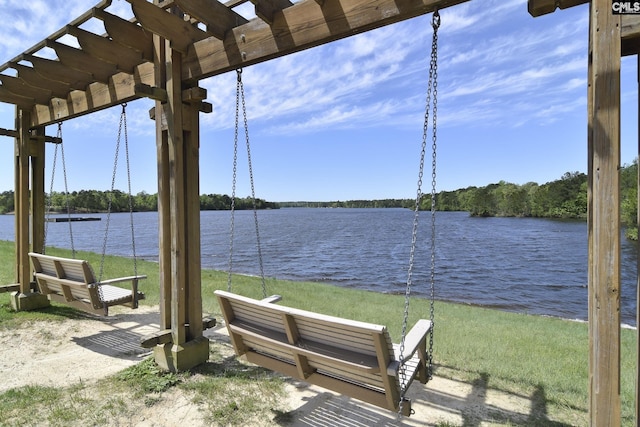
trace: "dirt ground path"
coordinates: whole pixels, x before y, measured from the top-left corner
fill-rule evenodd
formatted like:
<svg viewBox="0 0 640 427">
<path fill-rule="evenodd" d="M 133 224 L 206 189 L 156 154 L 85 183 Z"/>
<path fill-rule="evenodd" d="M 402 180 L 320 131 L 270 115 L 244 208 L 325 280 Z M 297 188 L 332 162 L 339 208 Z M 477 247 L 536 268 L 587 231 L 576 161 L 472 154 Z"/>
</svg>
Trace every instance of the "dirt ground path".
<svg viewBox="0 0 640 427">
<path fill-rule="evenodd" d="M 159 329 L 158 307 L 143 307 L 136 311 L 120 312 L 105 320 L 85 319 L 71 319 L 60 322 L 38 322 L 17 330 L 0 331 L 0 391 L 31 384 L 55 386 L 65 386 L 82 381 L 86 383 L 108 376 L 139 362 L 151 353 L 139 346 L 139 338 Z M 287 382 L 288 409 L 294 412 L 292 426 L 381 426 L 402 424 L 407 426 L 458 425 L 473 426 L 502 425 L 499 420 L 509 419 L 526 426 L 533 406 L 531 397 L 505 393 L 488 388 L 481 377 L 469 383 L 436 376 L 425 386 L 415 381 L 409 391 L 415 414 L 398 422 L 396 415 L 352 399 L 303 383 Z M 191 426 L 206 425 L 200 418 L 197 410 L 187 397 L 180 395 L 179 387 L 169 390 L 172 398 L 164 400 L 170 405 L 163 405 L 162 412 L 141 413 L 130 423 L 137 426 Z M 213 341 L 229 343 L 225 327 L 219 326 L 205 333 Z"/>
</svg>

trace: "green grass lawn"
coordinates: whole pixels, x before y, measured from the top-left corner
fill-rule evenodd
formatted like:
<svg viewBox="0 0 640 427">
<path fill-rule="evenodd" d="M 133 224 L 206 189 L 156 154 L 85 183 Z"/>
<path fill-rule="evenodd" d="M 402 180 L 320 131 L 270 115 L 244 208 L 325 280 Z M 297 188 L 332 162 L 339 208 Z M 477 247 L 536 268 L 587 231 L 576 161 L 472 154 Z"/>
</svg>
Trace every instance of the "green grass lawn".
<svg viewBox="0 0 640 427">
<path fill-rule="evenodd" d="M 487 387 L 531 398 L 534 405 L 531 412 L 540 416 L 532 425 L 588 425 L 588 326 L 584 323 L 531 315 L 510 313 L 463 305 L 436 302 L 434 355 L 437 366 L 436 374 L 471 383 L 482 381 Z M 286 305 L 332 315 L 387 325 L 394 341 L 398 343 L 401 333 L 404 297 L 355 290 L 314 283 L 296 282 L 267 279 L 268 294 L 281 294 Z M 635 330 L 623 330 L 621 341 L 621 391 L 623 426 L 634 425 L 636 334 Z M 30 320 L 45 319 L 53 321 L 73 317 L 76 311 L 58 305 L 36 312 L 13 313 L 9 308 L 7 294 L 0 296 L 0 329 L 17 328 Z M 208 270 L 202 270 L 203 305 L 205 313 L 221 318 L 213 292 L 227 287 L 227 273 Z M 140 286 L 148 297 L 141 304 L 158 304 L 158 265 L 150 262 L 138 262 L 138 272 L 149 276 Z M 13 264 L 13 243 L 0 241 L 0 284 L 12 283 L 14 279 Z M 256 298 L 262 298 L 260 278 L 236 276 L 232 284 L 234 292 Z M 105 263 L 105 278 L 132 274 L 132 260 L 110 256 Z M 429 301 L 414 297 L 410 307 L 410 325 L 420 318 L 429 318 Z M 87 259 L 97 268 L 100 256 L 92 253 L 79 253 L 76 257 Z M 49 250 L 50 254 L 68 255 L 68 251 Z M 0 396 L 0 402 L 7 401 L 7 392 Z M 247 381 L 240 378 L 227 381 Z M 0 414 L 0 426 L 4 424 Z"/>
</svg>

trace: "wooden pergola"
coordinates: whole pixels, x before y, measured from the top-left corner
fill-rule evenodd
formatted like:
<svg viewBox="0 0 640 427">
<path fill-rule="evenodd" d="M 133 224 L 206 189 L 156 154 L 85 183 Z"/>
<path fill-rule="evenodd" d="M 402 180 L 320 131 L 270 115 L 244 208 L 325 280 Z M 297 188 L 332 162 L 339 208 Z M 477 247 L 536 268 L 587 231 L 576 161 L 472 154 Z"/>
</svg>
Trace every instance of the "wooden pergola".
<svg viewBox="0 0 640 427">
<path fill-rule="evenodd" d="M 31 289 L 32 271 L 27 253 L 43 247 L 45 198 L 44 178 L 45 158 L 45 126 L 144 97 L 156 100 L 150 116 L 155 117 L 158 173 L 160 302 L 161 330 L 154 350 L 156 362 L 170 370 L 185 370 L 208 360 L 208 341 L 203 335 L 202 313 L 199 202 L 199 113 L 211 111 L 205 90 L 197 86 L 200 80 L 469 1 L 465 0 L 302 0 L 294 4 L 287 0 L 253 0 L 257 17 L 249 21 L 233 10 L 247 0 L 231 0 L 225 3 L 214 0 L 127 0 L 136 18 L 128 22 L 106 11 L 112 0 L 103 0 L 100 4 L 24 53 L 0 66 L 0 101 L 16 105 L 16 129 L 0 131 L 0 135 L 15 137 L 16 253 L 16 291 L 12 300 L 17 310 L 35 309 L 49 303 Z M 594 426 L 615 426 L 621 423 L 620 382 L 620 78 L 621 56 L 640 53 L 640 17 L 613 15 L 611 0 L 592 0 L 590 6 L 588 93 L 588 150 L 589 202 L 588 236 L 589 244 L 590 424 Z M 537 16 L 589 2 L 585 0 L 528 0 L 529 13 Z M 101 20 L 108 34 L 96 34 L 81 28 L 88 20 Z M 46 59 L 36 54 L 45 47 L 54 50 L 58 59 Z M 69 34 L 77 39 L 80 48 L 71 47 L 60 40 Z"/>
</svg>

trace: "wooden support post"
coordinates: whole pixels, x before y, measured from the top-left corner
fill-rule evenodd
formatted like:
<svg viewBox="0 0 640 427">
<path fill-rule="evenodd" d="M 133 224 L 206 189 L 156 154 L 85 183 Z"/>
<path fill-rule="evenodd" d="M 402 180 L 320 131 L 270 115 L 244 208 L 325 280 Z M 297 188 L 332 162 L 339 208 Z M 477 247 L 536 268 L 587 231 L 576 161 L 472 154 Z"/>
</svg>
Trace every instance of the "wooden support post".
<svg viewBox="0 0 640 427">
<path fill-rule="evenodd" d="M 186 336 L 190 339 L 202 337 L 203 329 L 202 322 L 195 321 L 202 318 L 201 267 L 200 215 L 199 158 L 200 143 L 199 138 L 199 102 L 195 102 L 184 109 L 183 120 L 189 123 L 189 130 L 183 132 L 184 138 L 183 154 L 185 166 L 184 174 L 185 179 L 181 193 L 185 199 L 185 216 L 184 221 L 181 225 L 186 231 L 186 246 L 187 250 L 186 269 L 188 276 L 186 280 L 186 292 L 187 321 L 189 325 Z M 208 359 L 208 346 L 205 360 Z"/>
<path fill-rule="evenodd" d="M 621 421 L 620 384 L 620 184 L 619 176 L 620 160 L 620 50 L 621 46 L 620 17 L 612 14 L 610 0 L 592 0 L 590 7 L 590 33 L 588 109 L 589 113 L 588 143 L 589 159 L 589 212 L 588 216 L 589 266 L 588 270 L 589 300 L 590 372 L 589 413 L 591 426 L 619 426 Z"/>
<path fill-rule="evenodd" d="M 162 119 L 164 106 L 160 101 L 156 101 L 155 111 L 159 112 L 160 120 L 156 120 L 156 137 L 158 168 L 157 174 L 158 178 L 158 203 L 159 225 L 159 259 L 160 281 L 160 330 L 171 329 L 171 227 L 170 190 L 169 178 L 170 172 L 168 141 L 168 135 Z M 153 35 L 154 41 L 156 68 L 156 86 L 166 86 L 165 58 L 166 54 L 163 40 L 159 36 Z"/>
<path fill-rule="evenodd" d="M 43 236 L 44 224 L 44 141 L 34 154 L 32 151 L 32 140 L 30 132 L 31 114 L 28 110 L 16 108 L 16 127 L 18 135 L 16 139 L 15 162 L 15 226 L 16 280 L 19 285 L 19 291 L 12 292 L 11 304 L 15 311 L 29 310 L 49 306 L 49 300 L 41 294 L 33 293 L 31 287 L 31 268 L 28 253 L 30 249 L 30 235 L 33 231 L 33 224 L 41 224 Z M 41 161 L 35 160 L 34 172 L 30 177 L 30 159 L 32 154 L 36 155 L 41 154 Z M 40 191 L 42 195 L 31 198 L 31 192 Z M 31 216 L 42 215 L 41 220 L 30 220 Z M 35 200 L 36 205 L 32 206 L 29 200 Z M 34 182 L 34 188 L 30 188 L 30 181 Z M 40 133 L 44 134 L 43 129 L 38 129 Z M 42 206 L 36 206 L 40 202 Z"/>
<path fill-rule="evenodd" d="M 29 250 L 29 220 L 30 216 L 29 195 L 29 142 L 30 140 L 29 129 L 31 115 L 29 111 L 16 107 L 16 128 L 18 132 L 18 138 L 16 139 L 15 166 L 16 179 L 15 184 L 15 224 L 16 238 L 15 243 L 16 259 L 17 263 L 16 268 L 16 279 L 20 286 L 20 292 L 24 294 L 29 293 L 30 269 L 28 254 Z"/>
<path fill-rule="evenodd" d="M 171 342 L 160 344 L 154 348 L 155 361 L 164 368 L 173 371 L 187 370 L 208 360 L 209 352 L 208 339 L 203 336 L 201 286 L 199 183 L 199 136 L 198 107 L 183 104 L 182 54 L 171 48 L 170 42 L 154 35 L 156 55 L 156 87 L 165 90 L 167 95 L 166 103 L 156 101 L 156 130 L 159 164 L 158 172 L 159 186 L 160 241 L 161 311 L 161 329 L 171 329 Z M 167 123 L 158 115 L 159 111 L 164 114 Z"/>
<path fill-rule="evenodd" d="M 637 269 L 636 312 L 636 390 L 635 409 L 636 425 L 640 425 L 640 338 L 640 256 L 640 252 L 637 251 L 636 263 Z M 637 123 L 638 135 L 637 158 L 640 159 L 640 53 L 637 56 L 637 102 L 638 110 Z M 637 172 L 636 183 L 637 211 L 636 224 L 640 226 L 640 196 L 640 170 L 640 166 Z"/>
<path fill-rule="evenodd" d="M 166 69 L 168 102 L 165 111 L 167 117 L 168 133 L 168 148 L 170 171 L 169 183 L 170 187 L 170 195 L 169 202 L 172 215 L 170 219 L 171 233 L 171 266 L 172 298 L 171 311 L 172 322 L 171 327 L 175 344 L 180 344 L 186 342 L 186 332 L 184 326 L 186 322 L 187 260 L 187 252 L 185 206 L 185 196 L 182 192 L 185 186 L 185 176 L 186 172 L 184 154 L 184 125 L 182 111 L 182 103 L 180 74 L 182 54 L 167 47 Z"/>
</svg>

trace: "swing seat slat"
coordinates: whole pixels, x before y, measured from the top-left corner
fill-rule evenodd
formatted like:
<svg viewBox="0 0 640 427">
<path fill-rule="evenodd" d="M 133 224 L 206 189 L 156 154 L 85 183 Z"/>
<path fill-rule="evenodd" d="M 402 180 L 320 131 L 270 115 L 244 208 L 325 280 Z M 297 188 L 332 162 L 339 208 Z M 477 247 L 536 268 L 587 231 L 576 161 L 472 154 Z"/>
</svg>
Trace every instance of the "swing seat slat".
<svg viewBox="0 0 640 427">
<path fill-rule="evenodd" d="M 245 357 L 248 361 L 283 374 L 392 411 L 399 411 L 401 395 L 401 382 L 405 382 L 407 387 L 417 377 L 422 384 L 427 382 L 427 362 L 426 339 L 431 327 L 431 322 L 423 319 L 418 321 L 405 338 L 404 363 L 405 375 L 399 374 L 402 363 L 398 354 L 398 346 L 392 343 L 386 327 L 277 305 L 265 300 L 257 300 L 222 291 L 215 291 L 236 355 Z M 402 413 L 408 416 L 411 412 L 411 402 L 405 398 L 402 403 Z"/>
<path fill-rule="evenodd" d="M 108 306 L 123 305 L 133 308 L 138 308 L 138 301 L 145 298 L 144 294 L 138 290 L 138 281 L 147 277 L 144 275 L 132 276 L 110 279 L 98 282 L 88 261 L 58 257 L 34 253 L 28 253 L 34 269 L 34 276 L 40 292 L 52 301 L 60 302 L 91 313 L 101 315 L 108 315 Z M 131 290 L 111 285 L 119 282 L 131 282 Z M 100 290 L 102 294 L 102 300 L 100 296 Z"/>
</svg>

